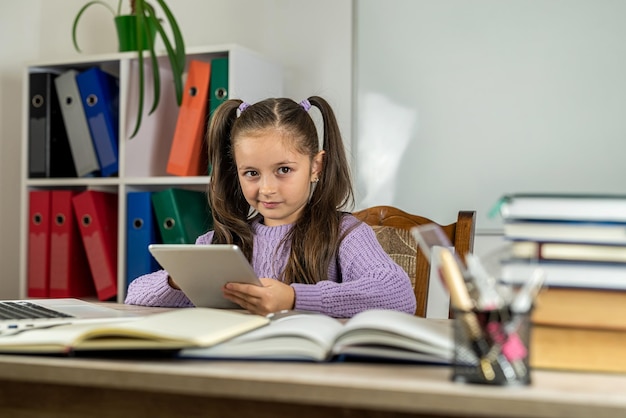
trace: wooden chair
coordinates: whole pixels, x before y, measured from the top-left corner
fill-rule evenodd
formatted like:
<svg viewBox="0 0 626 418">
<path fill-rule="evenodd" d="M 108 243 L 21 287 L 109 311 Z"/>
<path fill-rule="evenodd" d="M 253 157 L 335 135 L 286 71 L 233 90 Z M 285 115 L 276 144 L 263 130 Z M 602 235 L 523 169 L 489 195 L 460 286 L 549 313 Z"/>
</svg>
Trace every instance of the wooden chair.
<svg viewBox="0 0 626 418">
<path fill-rule="evenodd" d="M 375 206 L 352 213 L 359 219 L 373 227 L 379 241 L 383 247 L 391 256 L 394 260 L 406 270 L 413 283 L 417 304 L 415 315 L 425 317 L 426 313 L 429 283 L 430 262 L 419 248 L 410 231 L 412 227 L 436 222 L 424 217 L 407 213 L 397 208 L 389 206 Z M 459 211 L 456 222 L 446 225 L 439 225 L 453 244 L 456 253 L 463 259 L 465 254 L 473 252 L 476 218 L 476 211 Z"/>
</svg>

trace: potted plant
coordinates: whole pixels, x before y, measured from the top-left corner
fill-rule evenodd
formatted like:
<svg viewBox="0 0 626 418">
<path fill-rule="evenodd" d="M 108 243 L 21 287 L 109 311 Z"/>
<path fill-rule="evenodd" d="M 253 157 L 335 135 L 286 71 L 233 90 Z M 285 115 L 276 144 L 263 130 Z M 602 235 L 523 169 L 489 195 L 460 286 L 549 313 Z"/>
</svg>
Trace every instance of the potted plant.
<svg viewBox="0 0 626 418">
<path fill-rule="evenodd" d="M 157 15 L 153 6 L 145 0 L 129 0 L 131 11 L 129 15 L 121 15 L 122 0 L 118 0 L 117 12 L 105 1 L 93 0 L 85 4 L 78 12 L 73 22 L 72 37 L 75 49 L 80 52 L 76 35 L 77 28 L 80 18 L 87 9 L 95 5 L 101 5 L 110 11 L 114 17 L 120 41 L 120 50 L 136 50 L 138 59 L 139 85 L 139 96 L 136 123 L 131 138 L 137 134 L 141 124 L 143 111 L 145 86 L 144 73 L 144 50 L 148 50 L 153 76 L 153 85 L 154 97 L 150 114 L 154 112 L 158 106 L 160 98 L 160 75 L 155 48 L 156 35 L 160 37 L 165 47 L 172 71 L 178 106 L 182 103 L 183 85 L 183 76 L 185 68 L 185 47 L 181 31 L 175 18 L 164 0 L 155 0 L 162 10 L 172 31 L 172 39 L 170 39 Z"/>
</svg>

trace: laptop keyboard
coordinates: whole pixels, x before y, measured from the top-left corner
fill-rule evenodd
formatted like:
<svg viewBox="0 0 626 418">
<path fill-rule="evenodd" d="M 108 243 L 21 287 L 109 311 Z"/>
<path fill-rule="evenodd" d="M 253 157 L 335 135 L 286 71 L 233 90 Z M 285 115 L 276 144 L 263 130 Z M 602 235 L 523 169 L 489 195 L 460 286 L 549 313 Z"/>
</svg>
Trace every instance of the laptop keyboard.
<svg viewBox="0 0 626 418">
<path fill-rule="evenodd" d="M 0 303 L 0 320 L 13 319 L 11 320 L 28 319 L 62 318 L 68 318 L 73 316 L 41 306 L 37 304 L 25 301 L 4 301 Z"/>
</svg>

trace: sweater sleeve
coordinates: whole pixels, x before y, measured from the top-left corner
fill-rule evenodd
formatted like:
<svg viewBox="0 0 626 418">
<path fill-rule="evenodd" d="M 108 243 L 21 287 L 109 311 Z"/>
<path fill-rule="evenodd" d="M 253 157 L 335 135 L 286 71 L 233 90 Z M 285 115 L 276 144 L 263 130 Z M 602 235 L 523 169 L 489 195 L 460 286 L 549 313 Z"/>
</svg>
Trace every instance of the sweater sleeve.
<svg viewBox="0 0 626 418">
<path fill-rule="evenodd" d="M 182 291 L 171 287 L 168 282 L 168 273 L 164 270 L 158 270 L 158 271 L 138 277 L 131 282 L 128 288 L 125 300 L 126 304 L 150 306 L 173 307 L 192 307 L 194 305 Z M 211 243 L 212 235 L 212 230 L 210 232 L 199 237 L 196 241 L 196 245 L 206 245 Z"/>
<path fill-rule="evenodd" d="M 416 309 L 416 300 L 410 279 L 404 270 L 391 259 L 378 242 L 372 227 L 360 222 L 341 242 L 339 250 L 339 268 L 337 281 L 325 280 L 312 285 L 300 284 L 292 284 L 296 294 L 295 309 L 317 311 L 331 316 L 349 318 L 362 311 L 370 309 L 383 309 L 396 310 L 414 314 Z"/>
</svg>

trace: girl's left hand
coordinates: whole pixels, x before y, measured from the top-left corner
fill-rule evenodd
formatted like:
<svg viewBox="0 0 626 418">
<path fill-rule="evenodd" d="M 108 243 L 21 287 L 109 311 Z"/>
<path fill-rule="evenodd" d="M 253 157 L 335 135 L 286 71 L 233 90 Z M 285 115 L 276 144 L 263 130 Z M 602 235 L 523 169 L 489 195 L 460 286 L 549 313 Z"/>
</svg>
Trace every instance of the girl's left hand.
<svg viewBox="0 0 626 418">
<path fill-rule="evenodd" d="M 286 310 L 293 309 L 295 304 L 295 292 L 292 287 L 277 280 L 270 278 L 261 278 L 260 280 L 264 287 L 249 284 L 237 283 L 227 283 L 223 288 L 223 293 L 224 297 L 252 313 L 261 315 L 265 315 L 282 310 Z"/>
</svg>

